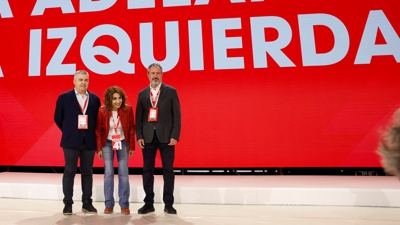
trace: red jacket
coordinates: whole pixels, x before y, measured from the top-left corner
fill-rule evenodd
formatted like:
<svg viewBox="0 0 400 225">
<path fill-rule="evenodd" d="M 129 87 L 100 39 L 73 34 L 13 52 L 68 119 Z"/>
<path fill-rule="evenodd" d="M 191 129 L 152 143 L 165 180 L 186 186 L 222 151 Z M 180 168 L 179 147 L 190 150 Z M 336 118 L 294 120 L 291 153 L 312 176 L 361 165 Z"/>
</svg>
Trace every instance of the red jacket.
<svg viewBox="0 0 400 225">
<path fill-rule="evenodd" d="M 105 146 L 107 139 L 110 126 L 109 121 L 112 114 L 104 105 L 99 108 L 98 112 L 96 128 L 95 130 L 96 136 L 97 152 L 102 151 L 102 147 Z M 134 137 L 135 133 L 135 127 L 133 111 L 131 106 L 126 104 L 126 109 L 118 109 L 118 113 L 121 119 L 122 127 L 127 145 L 128 146 L 127 151 L 131 150 L 135 150 L 135 141 Z"/>
</svg>

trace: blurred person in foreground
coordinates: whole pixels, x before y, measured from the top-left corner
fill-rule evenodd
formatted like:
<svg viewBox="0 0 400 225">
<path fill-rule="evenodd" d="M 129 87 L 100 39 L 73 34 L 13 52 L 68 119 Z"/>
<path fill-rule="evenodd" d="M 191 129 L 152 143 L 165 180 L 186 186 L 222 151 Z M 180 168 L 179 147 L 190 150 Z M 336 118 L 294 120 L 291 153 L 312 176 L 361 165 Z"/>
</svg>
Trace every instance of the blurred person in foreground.
<svg viewBox="0 0 400 225">
<path fill-rule="evenodd" d="M 397 176 L 400 180 L 400 108 L 394 114 L 391 122 L 382 133 L 379 144 L 378 151 L 381 157 L 383 167 L 386 173 Z"/>
</svg>

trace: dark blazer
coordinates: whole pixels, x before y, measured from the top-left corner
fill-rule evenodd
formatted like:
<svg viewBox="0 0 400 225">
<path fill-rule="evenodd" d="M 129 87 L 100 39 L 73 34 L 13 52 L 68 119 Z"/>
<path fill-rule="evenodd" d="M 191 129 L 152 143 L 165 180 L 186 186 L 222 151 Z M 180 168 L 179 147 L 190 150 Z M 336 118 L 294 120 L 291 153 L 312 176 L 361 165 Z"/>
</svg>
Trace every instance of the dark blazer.
<svg viewBox="0 0 400 225">
<path fill-rule="evenodd" d="M 162 143 L 169 143 L 171 137 L 179 141 L 179 139 L 181 128 L 181 118 L 180 105 L 178 95 L 176 89 L 163 83 L 161 85 L 159 99 L 157 103 L 158 111 L 158 121 L 154 122 L 148 122 L 148 113 L 151 106 L 150 97 L 150 88 L 149 86 L 139 92 L 136 110 L 136 131 L 137 139 L 144 139 L 145 143 L 151 143 L 153 139 L 154 133 L 154 127 L 155 129 L 158 140 Z"/>
<path fill-rule="evenodd" d="M 121 119 L 121 123 L 123 132 L 124 133 L 125 141 L 128 147 L 126 150 L 129 152 L 129 150 L 135 150 L 135 142 L 134 138 L 135 132 L 135 127 L 133 111 L 131 106 L 125 103 L 126 109 L 118 109 L 118 115 Z M 97 148 L 97 152 L 102 151 L 102 147 L 105 146 L 109 132 L 110 126 L 110 120 L 112 113 L 108 111 L 105 105 L 104 105 L 99 108 L 96 127 L 95 132 L 96 132 Z"/>
<path fill-rule="evenodd" d="M 87 109 L 85 114 L 88 115 L 88 130 L 82 130 L 78 129 L 78 115 L 82 113 L 80 108 L 79 103 L 76 97 L 74 89 L 72 90 L 61 94 L 57 99 L 55 111 L 54 116 L 54 120 L 57 125 L 62 133 L 61 144 L 59 145 L 63 148 L 75 148 L 80 146 L 84 142 L 87 148 L 95 150 L 96 148 L 96 141 L 95 130 L 98 111 L 100 104 L 100 100 L 98 96 L 94 94 L 89 92 L 89 99 Z"/>
</svg>

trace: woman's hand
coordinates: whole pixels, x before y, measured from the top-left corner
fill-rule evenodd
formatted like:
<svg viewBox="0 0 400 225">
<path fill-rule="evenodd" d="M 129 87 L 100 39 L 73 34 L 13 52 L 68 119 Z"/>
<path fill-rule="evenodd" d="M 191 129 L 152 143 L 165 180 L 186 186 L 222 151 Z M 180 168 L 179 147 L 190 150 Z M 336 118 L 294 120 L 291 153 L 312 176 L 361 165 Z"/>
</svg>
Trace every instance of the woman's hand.
<svg viewBox="0 0 400 225">
<path fill-rule="evenodd" d="M 103 159 L 103 156 L 102 151 L 98 151 L 97 153 L 99 158 L 102 159 Z"/>
</svg>

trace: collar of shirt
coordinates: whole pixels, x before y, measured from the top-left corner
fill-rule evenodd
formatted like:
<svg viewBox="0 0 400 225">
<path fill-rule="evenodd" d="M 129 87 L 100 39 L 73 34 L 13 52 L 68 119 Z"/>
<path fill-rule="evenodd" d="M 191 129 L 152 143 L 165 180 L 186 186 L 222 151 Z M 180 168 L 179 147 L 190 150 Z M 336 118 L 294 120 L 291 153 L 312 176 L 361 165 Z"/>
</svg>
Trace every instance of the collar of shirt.
<svg viewBox="0 0 400 225">
<path fill-rule="evenodd" d="M 74 87 L 75 94 L 78 95 L 79 94 L 75 88 Z M 86 90 L 85 96 L 88 96 L 88 92 Z"/>
</svg>

